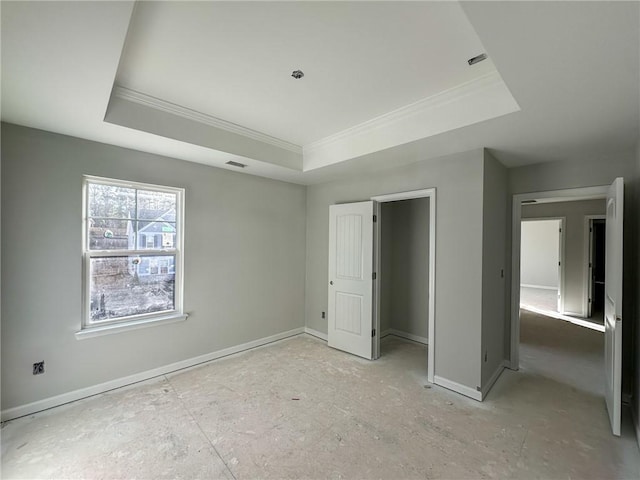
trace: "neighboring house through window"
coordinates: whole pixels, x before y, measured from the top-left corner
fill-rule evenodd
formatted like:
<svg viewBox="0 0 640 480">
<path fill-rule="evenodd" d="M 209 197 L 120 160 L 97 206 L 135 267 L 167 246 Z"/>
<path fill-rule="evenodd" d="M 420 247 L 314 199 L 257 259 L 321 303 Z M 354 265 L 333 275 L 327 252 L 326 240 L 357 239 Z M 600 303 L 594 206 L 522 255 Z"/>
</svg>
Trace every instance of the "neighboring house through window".
<svg viewBox="0 0 640 480">
<path fill-rule="evenodd" d="M 94 327 L 145 323 L 177 317 L 184 317 L 182 309 L 183 215 L 183 189 L 86 176 L 84 180 L 84 292 L 85 314 L 83 329 L 90 329 Z"/>
</svg>

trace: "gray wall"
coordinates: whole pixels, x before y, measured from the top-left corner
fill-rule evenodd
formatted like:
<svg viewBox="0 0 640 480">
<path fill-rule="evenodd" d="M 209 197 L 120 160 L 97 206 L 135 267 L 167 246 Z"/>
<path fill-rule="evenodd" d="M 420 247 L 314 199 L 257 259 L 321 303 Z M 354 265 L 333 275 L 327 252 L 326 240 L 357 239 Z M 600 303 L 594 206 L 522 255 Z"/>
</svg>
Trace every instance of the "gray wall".
<svg viewBox="0 0 640 480">
<path fill-rule="evenodd" d="M 2 407 L 10 408 L 303 326 L 303 312 L 307 326 L 326 333 L 326 320 L 320 318 L 327 305 L 328 205 L 366 199 L 374 195 L 433 187 L 437 188 L 436 287 L 436 374 L 474 389 L 492 373 L 500 351 L 499 338 L 509 339 L 509 321 L 501 335 L 499 307 L 490 311 L 490 306 L 500 305 L 499 263 L 510 256 L 510 232 L 504 250 L 500 245 L 500 225 L 491 225 L 490 211 L 500 219 L 500 167 L 487 160 L 481 149 L 307 188 L 305 226 L 305 188 L 181 161 L 11 125 L 2 124 L 1 202 L 2 326 Z M 73 334 L 80 328 L 81 302 L 81 180 L 83 173 L 186 188 L 185 309 L 191 317 L 185 322 L 78 341 Z M 619 175 L 627 178 L 625 217 L 632 226 L 640 211 L 640 192 L 634 197 L 631 179 L 640 179 L 640 150 L 637 156 L 593 163 L 557 162 L 508 170 L 509 194 L 607 184 Z M 625 268 L 625 320 L 637 305 L 640 294 L 632 268 Z M 630 322 L 625 322 L 624 391 L 630 391 L 633 339 Z M 638 265 L 633 229 L 626 228 L 625 243 L 625 265 Z M 48 373 L 35 377 L 30 374 L 32 362 L 45 359 Z M 487 351 L 490 360 L 480 367 L 478 359 Z M 502 204 L 510 216 L 510 200 Z"/>
<path fill-rule="evenodd" d="M 557 220 L 521 221 L 521 230 L 520 285 L 546 287 L 557 289 L 559 285 L 558 265 L 560 252 L 559 232 L 561 221 Z"/>
<path fill-rule="evenodd" d="M 304 326 L 305 224 L 305 187 L 265 179 L 3 123 L 2 128 L 2 352 L 2 409 L 6 409 L 126 376 Z M 186 188 L 184 308 L 191 316 L 184 322 L 80 340 L 73 335 L 81 325 L 82 270 L 81 265 L 81 189 L 83 173 Z M 32 377 L 31 363 L 41 360 L 46 361 L 46 374 Z"/>
<path fill-rule="evenodd" d="M 634 320 L 632 323 L 632 334 L 634 339 L 632 347 L 633 359 L 629 361 L 633 366 L 635 370 L 635 374 L 629 382 L 633 384 L 632 391 L 632 408 L 636 425 L 636 432 L 638 444 L 640 448 L 640 127 L 638 133 L 638 138 L 636 146 L 635 171 L 635 235 L 633 239 L 636 258 L 635 264 L 635 290 L 633 293 L 635 299 L 634 312 Z M 640 23 L 640 8 L 637 15 Z"/>
<path fill-rule="evenodd" d="M 634 158 L 631 154 L 627 156 L 604 157 L 596 161 L 562 161 L 541 163 L 508 169 L 509 189 L 510 194 L 515 194 L 591 186 L 606 185 L 611 184 L 616 177 L 623 177 L 628 180 L 632 179 L 635 175 Z"/>
<path fill-rule="evenodd" d="M 381 331 L 392 329 L 426 338 L 428 337 L 429 243 L 429 198 L 416 199 L 382 203 L 381 223 L 382 231 L 382 274 L 379 278 L 381 282 Z"/>
<path fill-rule="evenodd" d="M 436 321 L 435 374 L 474 389 L 480 384 L 480 359 L 482 260 L 482 220 L 483 150 L 476 150 L 391 169 L 357 176 L 359 177 L 307 187 L 307 244 L 306 317 L 307 327 L 327 333 L 327 320 L 321 318 L 321 312 L 327 310 L 328 258 L 328 234 L 329 204 L 366 200 L 375 195 L 423 189 L 433 187 L 437 189 L 436 273 L 435 296 Z"/>
<path fill-rule="evenodd" d="M 589 274 L 585 261 L 585 215 L 604 215 L 606 211 L 606 199 L 593 200 L 536 204 L 534 205 L 522 205 L 522 218 L 565 217 L 565 263 L 564 267 L 565 281 L 564 299 L 565 303 L 565 313 L 576 315 L 587 315 L 583 303 L 587 293 L 584 288 L 584 277 Z"/>
<path fill-rule="evenodd" d="M 505 276 L 508 254 L 506 247 L 507 225 L 507 169 L 488 152 L 484 151 L 482 237 L 482 357 L 481 385 L 484 389 L 495 371 L 502 365 L 504 358 L 504 344 L 505 316 L 508 306 L 505 295 Z"/>
<path fill-rule="evenodd" d="M 633 380 L 635 384 L 632 390 L 632 404 L 636 426 L 636 432 L 638 442 L 640 447 L 640 131 L 639 133 L 639 139 L 636 151 L 635 201 L 635 206 L 636 210 L 635 215 L 636 220 L 635 227 L 635 244 L 636 260 L 635 279 L 636 283 L 635 296 L 635 314 L 632 329 L 635 341 L 632 349 L 635 358 L 629 362 L 634 363 L 635 373 Z"/>
<path fill-rule="evenodd" d="M 578 161 L 550 162 L 509 169 L 509 195 L 515 194 L 611 184 L 616 177 L 623 177 L 625 181 L 625 216 L 624 257 L 623 318 L 633 318 L 636 299 L 635 262 L 629 261 L 636 258 L 637 245 L 635 241 L 633 229 L 636 215 L 634 184 L 633 180 L 636 176 L 636 160 L 634 155 L 627 156 L 604 157 L 597 161 Z M 632 386 L 633 358 L 632 349 L 633 345 L 632 322 L 624 322 L 623 335 L 623 393 L 631 394 Z M 506 323 L 508 329 L 505 333 L 505 346 L 510 345 L 510 323 Z M 511 197 L 509 203 L 509 218 L 511 218 Z M 507 294 L 510 295 L 509 280 Z M 509 250 L 511 241 L 509 237 Z"/>
<path fill-rule="evenodd" d="M 2 136 L 0 131 L 0 272 L 2 271 L 2 250 L 1 243 L 2 233 L 1 235 L 2 227 L 2 170 Z M 0 380 L 1 382 L 2 368 L 2 343 L 1 339 L 3 335 L 2 334 L 2 275 L 0 274 Z M 2 385 L 0 383 L 0 410 L 2 405 L 1 393 L 2 389 Z"/>
</svg>

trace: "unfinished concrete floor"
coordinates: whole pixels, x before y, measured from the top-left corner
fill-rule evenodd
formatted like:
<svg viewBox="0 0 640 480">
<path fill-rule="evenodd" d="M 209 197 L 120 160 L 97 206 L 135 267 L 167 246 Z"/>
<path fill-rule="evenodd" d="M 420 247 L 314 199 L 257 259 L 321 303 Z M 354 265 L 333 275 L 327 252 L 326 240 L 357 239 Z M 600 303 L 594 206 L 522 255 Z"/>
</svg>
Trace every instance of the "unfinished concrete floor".
<svg viewBox="0 0 640 480">
<path fill-rule="evenodd" d="M 384 339 L 382 358 L 372 363 L 327 347 L 325 342 L 303 335 L 201 366 L 5 423 L 2 430 L 2 478 L 232 478 L 239 479 L 272 478 L 639 478 L 640 468 L 638 449 L 627 423 L 622 439 L 611 436 L 603 398 L 529 370 L 519 372 L 505 371 L 483 404 L 436 386 L 426 387 L 426 347 L 391 336 Z"/>
</svg>

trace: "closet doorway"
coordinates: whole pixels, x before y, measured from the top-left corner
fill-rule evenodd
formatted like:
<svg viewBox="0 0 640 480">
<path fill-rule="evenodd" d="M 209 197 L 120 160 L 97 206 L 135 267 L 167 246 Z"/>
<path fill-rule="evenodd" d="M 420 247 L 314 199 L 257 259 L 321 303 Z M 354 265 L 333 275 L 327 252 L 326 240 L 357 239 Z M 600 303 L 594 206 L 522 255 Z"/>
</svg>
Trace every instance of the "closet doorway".
<svg viewBox="0 0 640 480">
<path fill-rule="evenodd" d="M 330 205 L 329 213 L 328 346 L 368 359 L 374 360 L 380 357 L 381 323 L 384 317 L 387 335 L 404 333 L 404 338 L 429 343 L 427 354 L 427 380 L 433 384 L 435 368 L 435 309 L 434 305 L 435 283 L 436 193 L 435 189 L 422 190 L 377 196 L 368 201 Z M 426 199 L 427 203 L 413 203 L 403 215 L 415 216 L 418 210 L 423 213 L 415 228 L 422 230 L 415 237 L 428 238 L 428 243 L 417 247 L 428 253 L 423 260 L 407 257 L 409 263 L 425 263 L 415 275 L 423 275 L 427 272 L 428 281 L 416 287 L 417 281 L 411 277 L 404 280 L 404 292 L 394 289 L 394 275 L 401 276 L 393 266 L 395 235 L 394 230 L 396 206 L 387 209 L 383 204 L 410 200 Z M 417 319 L 396 319 L 392 322 L 382 314 L 383 308 L 389 312 L 395 303 L 389 303 L 390 296 L 397 295 L 406 299 L 408 289 L 413 290 L 410 310 L 422 312 Z M 392 227 L 383 231 L 385 223 Z M 407 333 L 407 325 L 414 325 Z M 427 337 L 423 337 L 425 324 Z"/>
<path fill-rule="evenodd" d="M 434 345 L 432 341 L 434 328 L 435 240 L 435 189 L 372 197 L 376 203 L 376 235 L 374 245 L 377 282 L 375 286 L 374 299 L 375 327 L 379 333 L 375 348 L 376 358 L 400 347 L 397 337 L 427 346 L 420 362 L 427 362 L 427 379 L 433 383 L 434 361 Z"/>
</svg>

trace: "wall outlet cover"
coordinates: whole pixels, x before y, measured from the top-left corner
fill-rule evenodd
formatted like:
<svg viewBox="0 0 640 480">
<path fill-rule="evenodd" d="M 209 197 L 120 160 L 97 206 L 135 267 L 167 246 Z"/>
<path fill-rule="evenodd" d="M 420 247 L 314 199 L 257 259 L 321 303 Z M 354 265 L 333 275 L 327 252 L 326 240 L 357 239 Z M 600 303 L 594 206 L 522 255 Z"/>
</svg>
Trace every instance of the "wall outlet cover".
<svg viewBox="0 0 640 480">
<path fill-rule="evenodd" d="M 44 365 L 44 359 L 43 361 L 37 362 L 33 364 L 33 375 L 43 374 L 45 372 Z"/>
</svg>

